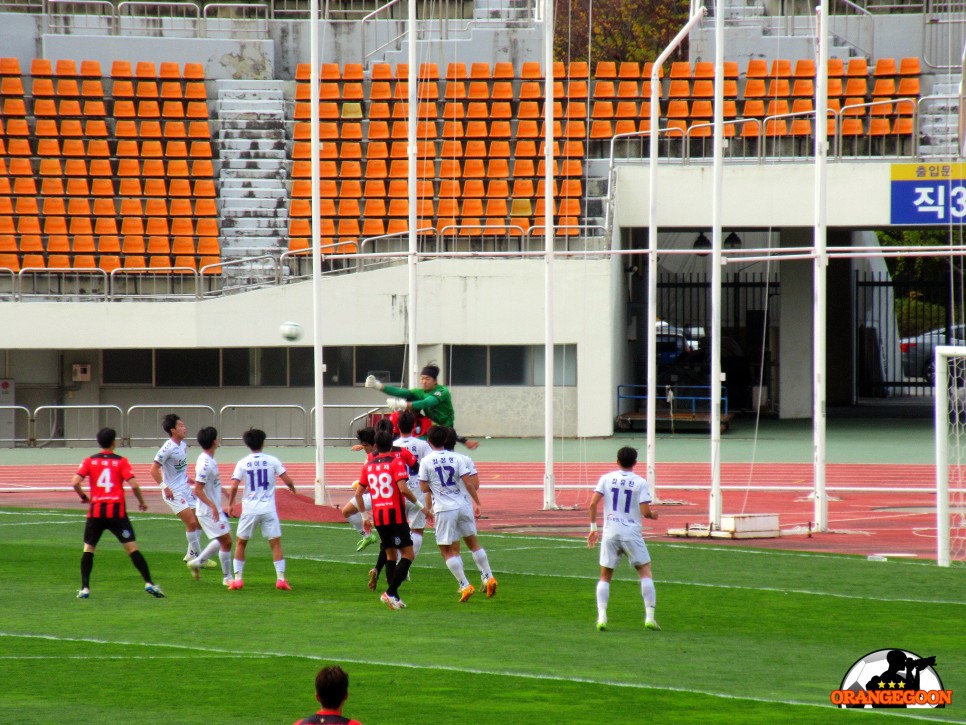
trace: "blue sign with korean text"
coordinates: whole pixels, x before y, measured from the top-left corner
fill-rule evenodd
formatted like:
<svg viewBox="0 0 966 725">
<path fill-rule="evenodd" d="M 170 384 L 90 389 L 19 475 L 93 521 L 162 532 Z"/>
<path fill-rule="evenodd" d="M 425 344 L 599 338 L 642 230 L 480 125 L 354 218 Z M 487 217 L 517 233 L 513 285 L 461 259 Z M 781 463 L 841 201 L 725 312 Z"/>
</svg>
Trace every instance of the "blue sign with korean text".
<svg viewBox="0 0 966 725">
<path fill-rule="evenodd" d="M 891 170 L 891 223 L 895 225 L 941 225 L 966 221 L 966 164 L 954 163 L 931 163 L 927 164 L 893 164 Z"/>
</svg>

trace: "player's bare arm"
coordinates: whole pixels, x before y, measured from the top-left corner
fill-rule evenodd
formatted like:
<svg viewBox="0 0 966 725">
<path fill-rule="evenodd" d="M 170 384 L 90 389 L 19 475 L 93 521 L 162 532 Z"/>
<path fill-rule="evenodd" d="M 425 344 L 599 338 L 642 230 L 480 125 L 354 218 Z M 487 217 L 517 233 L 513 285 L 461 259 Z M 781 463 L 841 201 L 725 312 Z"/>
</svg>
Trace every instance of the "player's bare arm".
<svg viewBox="0 0 966 725">
<path fill-rule="evenodd" d="M 294 482 L 291 478 L 287 473 L 283 473 L 280 477 L 281 479 L 292 493 L 295 494 L 296 492 L 296 487 Z"/>
<path fill-rule="evenodd" d="M 75 473 L 72 479 L 72 486 L 77 493 L 81 502 L 86 504 L 90 502 L 89 498 L 82 488 L 82 484 L 85 478 Z"/>
<path fill-rule="evenodd" d="M 658 519 L 658 512 L 650 508 L 649 504 L 645 503 L 641 503 L 640 508 L 642 517 L 649 519 L 656 520 Z"/>
<path fill-rule="evenodd" d="M 196 498 L 206 505 L 213 513 L 217 513 L 217 508 L 214 503 L 204 492 L 204 484 L 196 481 L 193 481 L 193 488 Z M 215 516 L 216 520 L 219 517 Z"/>
<path fill-rule="evenodd" d="M 476 518 L 480 518 L 482 514 L 482 508 L 477 489 L 477 487 L 473 485 L 472 478 L 468 473 L 460 478 L 461 479 L 467 492 L 468 492 L 473 501 L 474 514 Z"/>
<path fill-rule="evenodd" d="M 425 504 L 421 503 L 414 493 L 408 488 L 408 477 L 406 478 L 402 478 L 397 481 L 397 485 L 407 500 L 411 501 L 415 505 L 424 509 Z"/>
<path fill-rule="evenodd" d="M 131 477 L 127 482 L 138 502 L 138 509 L 143 512 L 149 510 L 139 485 L 135 477 Z"/>
<path fill-rule="evenodd" d="M 153 479 L 158 485 L 162 487 L 162 494 L 165 499 L 173 499 L 173 493 L 170 488 L 165 485 L 164 486 L 161 465 L 156 461 L 151 463 L 150 474 Z"/>
<path fill-rule="evenodd" d="M 230 490 L 229 495 L 228 507 L 229 515 L 233 507 L 235 498 L 239 484 L 241 483 L 239 479 L 232 478 L 232 485 Z"/>
<path fill-rule="evenodd" d="M 599 540 L 599 534 L 596 521 L 597 517 L 597 508 L 602 496 L 599 492 L 595 492 L 592 497 L 589 507 L 589 520 L 590 529 L 587 538 L 587 542 L 588 548 L 594 548 Z"/>
</svg>

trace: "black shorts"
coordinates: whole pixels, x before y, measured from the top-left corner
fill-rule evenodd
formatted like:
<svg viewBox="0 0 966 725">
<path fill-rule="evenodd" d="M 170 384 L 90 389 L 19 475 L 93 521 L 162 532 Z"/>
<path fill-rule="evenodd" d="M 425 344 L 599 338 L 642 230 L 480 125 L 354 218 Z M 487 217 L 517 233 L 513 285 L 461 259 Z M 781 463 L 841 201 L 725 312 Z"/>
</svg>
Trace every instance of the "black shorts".
<svg viewBox="0 0 966 725">
<path fill-rule="evenodd" d="M 413 543 L 411 535 L 411 531 L 407 523 L 401 523 L 375 526 L 380 538 L 381 548 L 386 549 L 390 548 L 397 549 L 411 547 Z"/>
<path fill-rule="evenodd" d="M 109 531 L 123 544 L 135 541 L 135 534 L 130 521 L 127 516 L 120 517 L 87 517 L 84 535 L 84 544 L 94 547 L 99 541 L 104 531 Z"/>
</svg>

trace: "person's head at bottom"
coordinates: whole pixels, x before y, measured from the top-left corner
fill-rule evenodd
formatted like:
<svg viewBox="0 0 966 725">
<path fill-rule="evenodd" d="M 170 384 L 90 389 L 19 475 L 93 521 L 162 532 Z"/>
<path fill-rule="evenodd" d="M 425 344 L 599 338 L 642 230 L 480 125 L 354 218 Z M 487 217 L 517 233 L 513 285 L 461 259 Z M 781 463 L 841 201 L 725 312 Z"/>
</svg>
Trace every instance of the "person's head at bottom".
<svg viewBox="0 0 966 725">
<path fill-rule="evenodd" d="M 340 712 L 348 696 L 349 676 L 339 665 L 330 665 L 322 668 L 318 673 L 315 680 L 316 698 L 324 709 Z"/>
</svg>

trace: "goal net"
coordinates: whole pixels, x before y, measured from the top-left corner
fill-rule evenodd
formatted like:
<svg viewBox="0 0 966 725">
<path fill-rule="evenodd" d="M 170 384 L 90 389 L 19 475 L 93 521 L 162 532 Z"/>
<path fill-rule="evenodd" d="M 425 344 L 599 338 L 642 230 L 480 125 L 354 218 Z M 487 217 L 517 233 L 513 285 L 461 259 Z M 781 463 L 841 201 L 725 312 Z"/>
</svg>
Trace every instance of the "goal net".
<svg viewBox="0 0 966 725">
<path fill-rule="evenodd" d="M 937 563 L 941 566 L 949 566 L 953 563 L 966 564 L 966 347 L 940 346 L 935 349 L 935 415 L 937 498 Z"/>
</svg>

